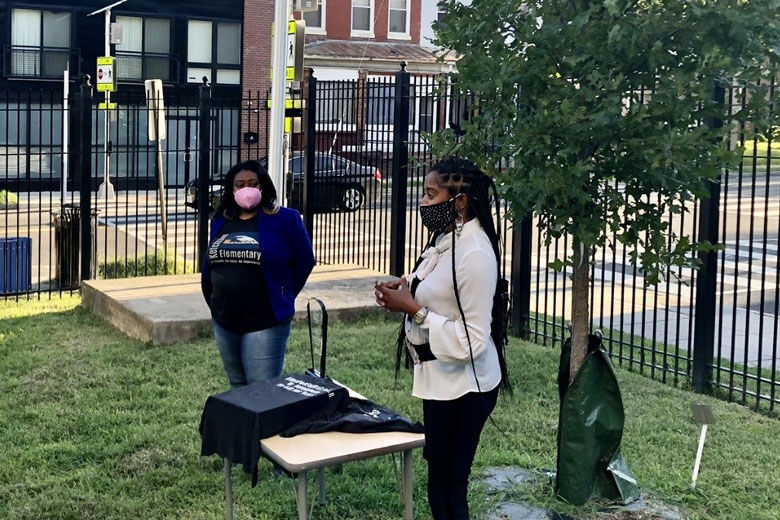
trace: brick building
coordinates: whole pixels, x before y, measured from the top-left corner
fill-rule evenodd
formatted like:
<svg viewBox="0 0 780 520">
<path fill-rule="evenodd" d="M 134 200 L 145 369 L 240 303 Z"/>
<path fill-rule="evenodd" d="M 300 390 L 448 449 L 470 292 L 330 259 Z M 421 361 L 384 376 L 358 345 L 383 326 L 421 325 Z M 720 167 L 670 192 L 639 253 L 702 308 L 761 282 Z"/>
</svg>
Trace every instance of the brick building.
<svg viewBox="0 0 780 520">
<path fill-rule="evenodd" d="M 430 27 L 421 28 L 421 17 L 436 0 L 320 0 L 318 11 L 303 14 L 306 26 L 305 66 L 313 69 L 316 77 L 324 81 L 357 79 L 360 74 L 391 74 L 397 71 L 402 60 L 407 63 L 407 70 L 413 74 L 429 74 L 452 70 L 452 63 L 437 63 L 435 54 L 428 45 L 421 41 L 421 33 L 430 33 Z M 244 90 L 266 90 L 270 85 L 270 28 L 273 17 L 274 0 L 246 0 L 244 4 Z"/>
</svg>

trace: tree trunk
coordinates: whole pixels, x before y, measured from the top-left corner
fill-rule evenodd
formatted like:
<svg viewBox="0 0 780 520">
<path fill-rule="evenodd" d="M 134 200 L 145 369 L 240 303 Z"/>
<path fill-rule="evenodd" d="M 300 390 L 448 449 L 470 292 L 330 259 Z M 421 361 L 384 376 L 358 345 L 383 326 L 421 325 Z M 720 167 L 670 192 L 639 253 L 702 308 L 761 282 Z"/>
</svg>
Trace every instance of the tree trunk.
<svg viewBox="0 0 780 520">
<path fill-rule="evenodd" d="M 573 247 L 572 304 L 571 322 L 572 326 L 570 373 L 569 382 L 570 385 L 582 364 L 587 354 L 588 337 L 590 316 L 588 303 L 589 299 L 589 249 L 574 236 Z"/>
</svg>

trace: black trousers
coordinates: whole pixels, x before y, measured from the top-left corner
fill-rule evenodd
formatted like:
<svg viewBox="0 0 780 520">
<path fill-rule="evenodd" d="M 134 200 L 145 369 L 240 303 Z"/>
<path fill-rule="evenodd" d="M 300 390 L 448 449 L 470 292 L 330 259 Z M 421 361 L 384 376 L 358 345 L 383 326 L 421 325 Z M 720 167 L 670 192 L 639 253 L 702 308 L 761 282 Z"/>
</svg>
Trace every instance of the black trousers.
<svg viewBox="0 0 780 520">
<path fill-rule="evenodd" d="M 424 456 L 428 463 L 428 498 L 433 520 L 469 520 L 469 513 L 467 497 L 468 480 L 482 429 L 488 417 L 494 408 L 497 400 L 498 388 L 482 393 L 473 392 L 451 401 L 423 400 L 426 445 L 424 449 Z"/>
</svg>

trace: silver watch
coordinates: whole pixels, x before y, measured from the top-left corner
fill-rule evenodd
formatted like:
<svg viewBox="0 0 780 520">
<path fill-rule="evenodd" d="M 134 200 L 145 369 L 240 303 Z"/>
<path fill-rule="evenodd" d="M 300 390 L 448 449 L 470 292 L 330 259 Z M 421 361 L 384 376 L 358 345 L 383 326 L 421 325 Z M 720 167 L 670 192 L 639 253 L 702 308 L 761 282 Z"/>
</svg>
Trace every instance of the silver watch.
<svg viewBox="0 0 780 520">
<path fill-rule="evenodd" d="M 418 325 L 421 325 L 424 321 L 429 311 L 430 310 L 426 307 L 422 307 L 414 314 L 413 318 L 414 322 Z"/>
</svg>

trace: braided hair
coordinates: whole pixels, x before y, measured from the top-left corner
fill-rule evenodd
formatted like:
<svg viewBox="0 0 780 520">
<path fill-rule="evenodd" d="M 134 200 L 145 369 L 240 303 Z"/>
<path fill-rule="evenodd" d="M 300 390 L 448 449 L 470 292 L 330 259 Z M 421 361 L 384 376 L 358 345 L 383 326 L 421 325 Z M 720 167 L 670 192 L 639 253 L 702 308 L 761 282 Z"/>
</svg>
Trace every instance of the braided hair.
<svg viewBox="0 0 780 520">
<path fill-rule="evenodd" d="M 470 218 L 476 218 L 487 235 L 496 258 L 497 273 L 500 273 L 500 233 L 494 221 L 490 200 L 492 195 L 495 202 L 496 215 L 500 223 L 500 203 L 495 185 L 491 177 L 485 174 L 471 162 L 459 157 L 448 157 L 434 164 L 430 170 L 438 173 L 440 184 L 448 189 L 450 197 L 455 197 L 460 194 L 465 194 L 469 201 L 467 208 Z M 491 318 L 491 336 L 496 347 L 501 374 L 501 389 L 511 391 L 506 360 L 506 352 L 507 336 L 506 331 L 508 306 L 506 281 L 498 275 L 492 303 Z M 452 255 L 452 276 L 456 301 L 469 343 L 472 367 L 474 363 L 470 337 L 464 312 L 461 304 L 455 265 L 456 232 L 453 226 Z M 396 370 L 400 369 L 400 360 L 405 329 L 402 325 L 399 337 L 396 364 Z M 433 235 L 427 245 L 434 244 L 439 235 Z M 416 269 L 422 259 L 418 259 L 415 265 Z"/>
</svg>

